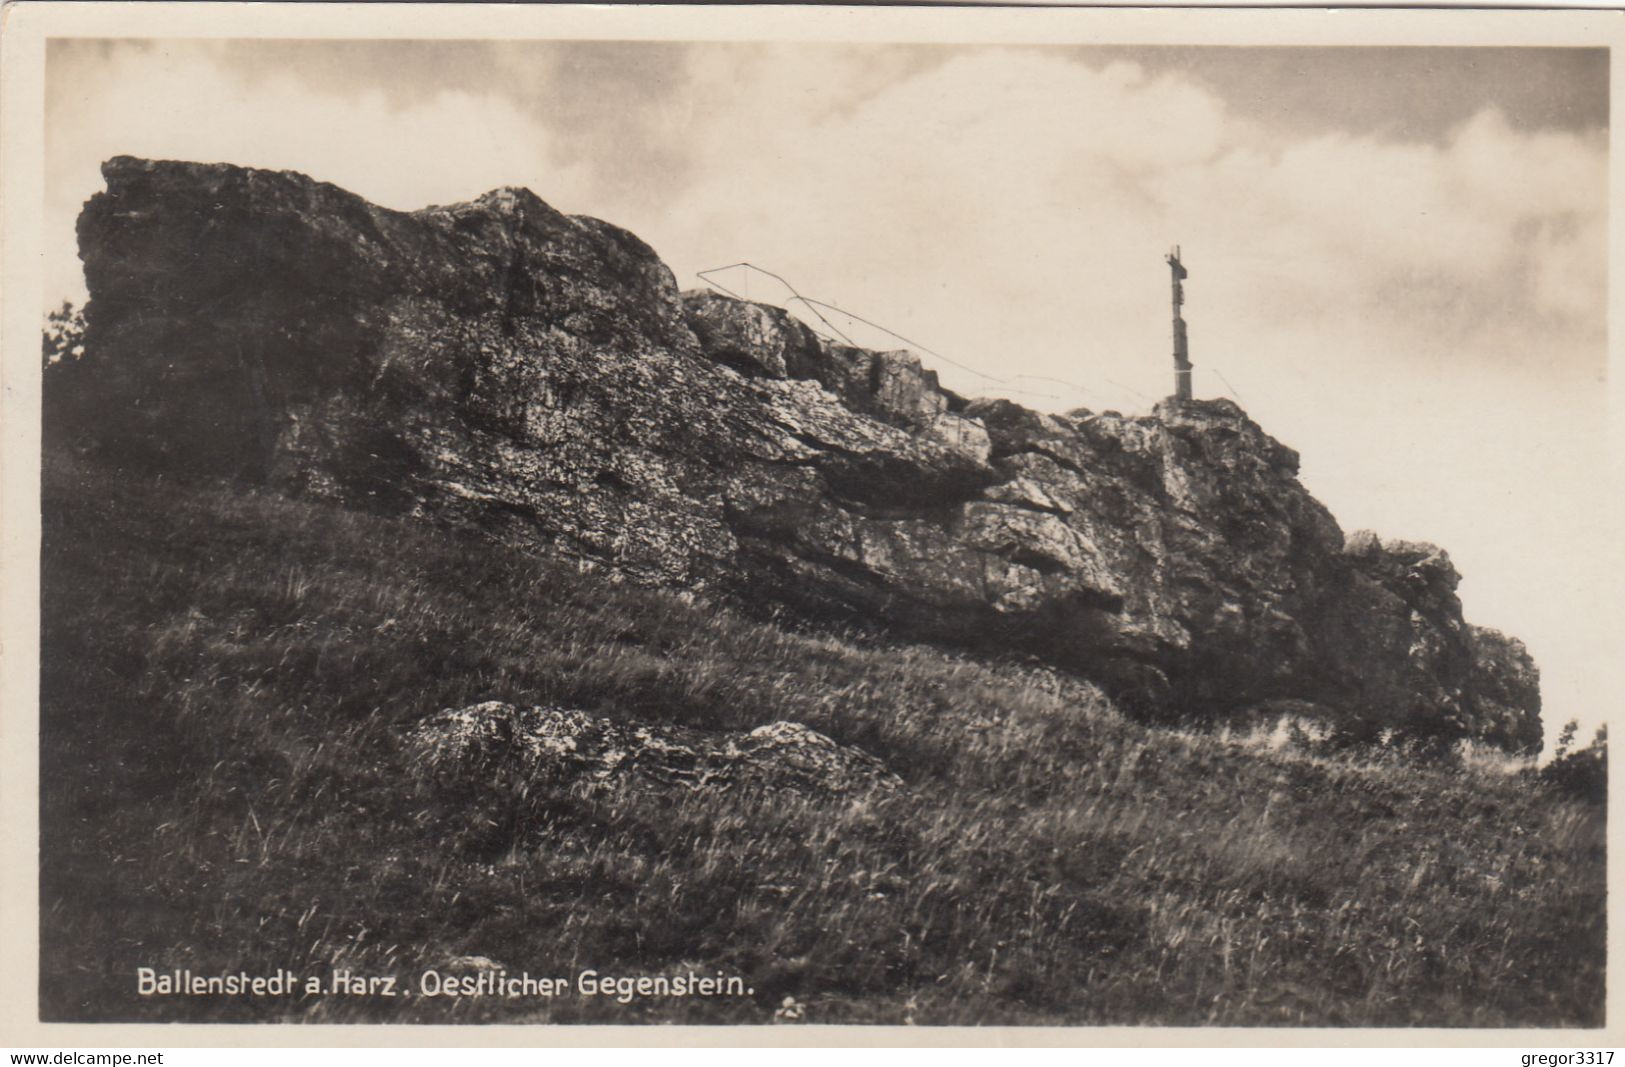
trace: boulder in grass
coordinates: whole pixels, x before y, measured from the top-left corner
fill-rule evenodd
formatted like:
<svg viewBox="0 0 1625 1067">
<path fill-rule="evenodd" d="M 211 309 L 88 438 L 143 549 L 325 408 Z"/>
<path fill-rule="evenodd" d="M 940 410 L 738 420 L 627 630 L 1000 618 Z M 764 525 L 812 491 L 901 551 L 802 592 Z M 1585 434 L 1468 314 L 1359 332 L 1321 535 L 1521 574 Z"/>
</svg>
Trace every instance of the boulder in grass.
<svg viewBox="0 0 1625 1067">
<path fill-rule="evenodd" d="M 429 774 L 455 780 L 485 780 L 510 775 L 526 781 L 578 782 L 634 779 L 647 784 L 693 790 L 751 787 L 810 795 L 842 795 L 899 785 L 900 781 L 878 758 L 797 723 L 777 721 L 745 733 L 711 732 L 675 727 L 625 723 L 577 710 L 489 701 L 433 714 L 412 729 L 407 740 L 419 765 Z"/>
</svg>

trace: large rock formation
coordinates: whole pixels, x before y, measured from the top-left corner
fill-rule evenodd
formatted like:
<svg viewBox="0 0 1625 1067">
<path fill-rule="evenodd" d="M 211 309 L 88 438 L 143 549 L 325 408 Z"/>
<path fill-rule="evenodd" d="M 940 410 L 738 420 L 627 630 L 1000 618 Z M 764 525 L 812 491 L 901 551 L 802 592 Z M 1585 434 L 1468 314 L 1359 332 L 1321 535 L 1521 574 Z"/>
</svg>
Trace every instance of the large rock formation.
<svg viewBox="0 0 1625 1067">
<path fill-rule="evenodd" d="M 1208 719 L 1256 708 L 1317 706 L 1333 721 L 1363 721 L 1529 749 L 1541 743 L 1534 667 L 1518 642 L 1463 623 L 1449 558 L 1431 546 L 1351 538 L 1296 480 L 1297 457 L 1225 400 L 1161 404 L 1152 415 L 1041 414 L 1004 401 L 965 400 L 945 391 L 911 354 L 831 345 L 784 311 L 708 293 L 679 293 L 671 273 L 638 238 L 595 219 L 562 215 L 525 190 L 501 189 L 467 204 L 396 213 L 297 174 L 118 158 L 103 167 L 108 189 L 89 202 L 78 225 L 89 290 L 88 339 L 96 369 L 80 387 L 104 398 L 87 433 L 123 463 L 239 477 L 342 501 L 476 527 L 504 540 L 581 559 L 640 581 L 789 606 L 822 617 L 870 620 L 914 636 L 1031 654 L 1098 679 L 1132 711 Z"/>
</svg>

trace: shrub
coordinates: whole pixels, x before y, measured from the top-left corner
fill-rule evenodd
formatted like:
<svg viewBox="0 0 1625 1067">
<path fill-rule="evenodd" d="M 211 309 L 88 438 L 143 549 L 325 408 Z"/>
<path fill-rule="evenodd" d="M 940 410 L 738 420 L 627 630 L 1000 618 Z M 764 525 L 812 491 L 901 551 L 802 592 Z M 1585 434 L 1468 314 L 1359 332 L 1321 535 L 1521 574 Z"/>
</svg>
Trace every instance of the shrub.
<svg viewBox="0 0 1625 1067">
<path fill-rule="evenodd" d="M 1577 720 L 1571 720 L 1563 727 L 1552 762 L 1540 771 L 1541 780 L 1560 794 L 1600 806 L 1607 805 L 1607 725 L 1599 727 L 1591 743 L 1584 749 L 1570 751 L 1578 726 Z"/>
</svg>

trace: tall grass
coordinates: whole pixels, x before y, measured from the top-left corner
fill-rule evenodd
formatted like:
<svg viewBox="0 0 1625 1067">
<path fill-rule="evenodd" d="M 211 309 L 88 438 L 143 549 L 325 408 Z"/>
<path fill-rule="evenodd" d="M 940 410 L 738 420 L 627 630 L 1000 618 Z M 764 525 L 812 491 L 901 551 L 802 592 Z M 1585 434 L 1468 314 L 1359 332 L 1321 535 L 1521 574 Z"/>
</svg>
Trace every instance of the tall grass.
<svg viewBox="0 0 1625 1067">
<path fill-rule="evenodd" d="M 463 535 L 266 494 L 125 480 L 77 462 L 54 460 L 45 470 L 42 702 L 42 1016 L 49 1019 L 767 1023 L 788 996 L 806 1022 L 1308 1025 L 1595 1026 L 1603 1022 L 1603 813 L 1481 759 L 1436 766 L 1310 754 L 1299 746 L 1153 729 L 1123 719 L 1091 685 L 1030 664 L 983 662 L 924 647 L 772 624 L 670 593 L 632 588 Z M 905 781 L 896 792 L 844 798 L 661 790 L 636 783 L 434 782 L 415 765 L 401 738 L 422 715 L 487 699 L 567 705 L 630 720 L 732 730 L 792 719 L 879 756 Z M 403 984 L 465 956 L 533 974 L 723 972 L 745 976 L 752 995 L 732 998 L 614 998 L 138 997 L 134 968 L 398 974 Z"/>
</svg>

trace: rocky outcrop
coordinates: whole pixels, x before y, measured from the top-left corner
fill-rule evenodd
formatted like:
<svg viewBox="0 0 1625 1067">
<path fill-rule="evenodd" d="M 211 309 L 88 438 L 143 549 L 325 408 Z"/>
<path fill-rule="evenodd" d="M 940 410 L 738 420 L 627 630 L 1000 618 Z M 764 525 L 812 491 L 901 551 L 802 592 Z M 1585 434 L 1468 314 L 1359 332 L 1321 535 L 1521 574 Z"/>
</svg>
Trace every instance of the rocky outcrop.
<svg viewBox="0 0 1625 1067">
<path fill-rule="evenodd" d="M 1344 535 L 1296 479 L 1297 457 L 1226 400 L 1161 404 L 1151 415 L 1051 414 L 947 393 L 911 353 L 869 351 L 827 341 L 782 310 L 710 293 L 680 293 L 670 272 L 638 238 L 594 219 L 561 215 L 526 190 L 502 189 L 467 204 L 396 213 L 295 174 L 116 158 L 80 219 L 95 390 L 110 398 L 86 433 L 121 463 L 223 475 L 461 526 L 643 581 L 885 626 L 917 637 L 1037 656 L 1100 681 L 1131 712 L 1210 719 L 1295 700 L 1329 716 L 1526 747 L 1539 742 L 1534 670 L 1520 646 L 1463 623 L 1448 558 L 1433 548 Z"/>
<path fill-rule="evenodd" d="M 796 723 L 775 722 L 741 734 L 713 734 L 675 728 L 625 724 L 576 710 L 517 706 L 495 700 L 459 709 L 446 709 L 420 722 L 407 736 L 417 761 L 426 774 L 467 781 L 511 780 L 563 784 L 630 779 L 646 785 L 702 789 L 757 788 L 809 795 L 843 795 L 898 786 L 899 781 L 877 758 Z"/>
</svg>

